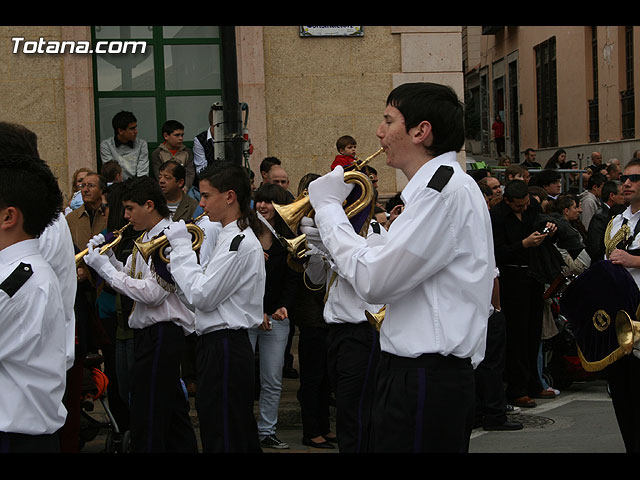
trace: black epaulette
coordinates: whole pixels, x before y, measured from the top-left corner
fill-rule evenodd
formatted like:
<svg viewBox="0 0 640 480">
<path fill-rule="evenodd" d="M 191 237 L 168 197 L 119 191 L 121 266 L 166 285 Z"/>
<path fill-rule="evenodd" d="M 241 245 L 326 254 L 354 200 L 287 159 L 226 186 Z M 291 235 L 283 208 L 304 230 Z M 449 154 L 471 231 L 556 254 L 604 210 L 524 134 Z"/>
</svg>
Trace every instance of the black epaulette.
<svg viewBox="0 0 640 480">
<path fill-rule="evenodd" d="M 444 165 L 440 166 L 432 177 L 428 185 L 428 187 L 442 193 L 442 191 L 452 176 L 454 172 L 453 168 L 451 166 Z"/>
<path fill-rule="evenodd" d="M 239 234 L 232 240 L 229 251 L 237 251 L 241 242 L 245 237 L 243 234 Z"/>
<path fill-rule="evenodd" d="M 20 263 L 14 270 L 0 285 L 0 289 L 6 292 L 9 297 L 12 297 L 27 281 L 34 273 L 30 264 Z"/>
<path fill-rule="evenodd" d="M 370 224 L 374 233 L 376 234 L 380 234 L 381 232 L 381 227 L 380 223 L 376 222 L 371 222 L 371 224 Z"/>
</svg>

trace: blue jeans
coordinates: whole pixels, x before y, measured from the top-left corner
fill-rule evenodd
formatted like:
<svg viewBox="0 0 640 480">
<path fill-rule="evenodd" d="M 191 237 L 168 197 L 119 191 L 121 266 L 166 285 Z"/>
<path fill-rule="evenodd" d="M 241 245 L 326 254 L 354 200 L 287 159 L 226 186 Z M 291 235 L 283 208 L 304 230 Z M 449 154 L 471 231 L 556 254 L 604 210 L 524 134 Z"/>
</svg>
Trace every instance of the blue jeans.
<svg viewBox="0 0 640 480">
<path fill-rule="evenodd" d="M 278 411 L 282 388 L 282 371 L 284 363 L 284 353 L 288 339 L 289 329 L 289 318 L 281 321 L 274 320 L 269 317 L 272 323 L 272 329 L 268 331 L 256 327 L 248 330 L 249 338 L 255 353 L 257 343 L 259 344 L 260 386 L 258 432 L 261 439 L 269 435 L 275 434 L 278 417 Z"/>
</svg>

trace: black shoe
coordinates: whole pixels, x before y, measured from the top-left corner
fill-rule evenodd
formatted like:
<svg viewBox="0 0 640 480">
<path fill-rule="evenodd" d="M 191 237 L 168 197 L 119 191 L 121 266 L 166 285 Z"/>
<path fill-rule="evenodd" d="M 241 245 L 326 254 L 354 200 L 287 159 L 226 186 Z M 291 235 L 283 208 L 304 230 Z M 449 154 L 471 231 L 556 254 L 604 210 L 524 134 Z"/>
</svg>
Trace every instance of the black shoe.
<svg viewBox="0 0 640 480">
<path fill-rule="evenodd" d="M 326 442 L 335 443 L 333 444 L 337 443 L 337 437 L 328 437 L 324 435 L 322 435 L 322 436 Z"/>
<path fill-rule="evenodd" d="M 483 430 L 488 431 L 512 431 L 519 430 L 523 429 L 523 424 L 519 422 L 508 420 L 507 419 L 504 423 L 496 425 L 487 425 L 483 426 Z"/>
<path fill-rule="evenodd" d="M 269 435 L 260 441 L 260 445 L 264 448 L 285 449 L 290 449 L 289 445 L 282 441 L 277 438 L 275 434 L 271 434 L 273 435 Z"/>
<path fill-rule="evenodd" d="M 326 440 L 322 442 L 315 442 L 307 438 L 303 437 L 302 440 L 303 445 L 304 445 L 316 448 L 325 449 L 333 449 L 335 448 L 334 444 L 327 441 Z"/>
</svg>

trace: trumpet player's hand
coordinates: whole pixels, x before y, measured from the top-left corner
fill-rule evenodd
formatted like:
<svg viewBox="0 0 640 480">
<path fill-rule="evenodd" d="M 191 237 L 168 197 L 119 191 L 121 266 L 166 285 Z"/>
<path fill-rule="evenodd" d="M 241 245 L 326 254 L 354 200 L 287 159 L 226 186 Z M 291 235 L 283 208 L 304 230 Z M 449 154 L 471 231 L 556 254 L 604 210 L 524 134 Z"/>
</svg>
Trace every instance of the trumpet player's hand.
<svg viewBox="0 0 640 480">
<path fill-rule="evenodd" d="M 97 234 L 89 240 L 87 247 L 91 246 L 90 245 L 94 247 L 94 248 L 101 245 L 105 243 L 106 240 L 103 234 Z"/>
<path fill-rule="evenodd" d="M 191 246 L 191 235 L 187 229 L 184 220 L 179 220 L 181 221 L 171 223 L 171 225 L 166 229 L 164 233 L 172 248 L 175 248 L 179 245 L 183 243 L 188 243 L 189 247 Z"/>
<path fill-rule="evenodd" d="M 328 254 L 328 250 L 324 245 L 320 236 L 319 231 L 315 224 L 314 220 L 308 217 L 303 217 L 300 222 L 300 232 L 306 235 L 306 240 L 309 247 L 315 247 L 315 249 L 319 250 L 321 254 Z"/>
<path fill-rule="evenodd" d="M 336 204 L 341 205 L 354 187 L 354 184 L 348 184 L 344 182 L 344 170 L 342 166 L 337 166 L 333 171 L 311 182 L 308 188 L 309 196 L 312 207 L 317 211 L 324 206 L 331 204 Z"/>
<path fill-rule="evenodd" d="M 110 268 L 115 269 L 106 255 L 100 255 L 100 248 L 90 241 L 88 245 L 87 244 L 88 252 L 84 259 L 85 263 L 96 271 L 103 278 L 107 279 L 106 273 Z"/>
</svg>

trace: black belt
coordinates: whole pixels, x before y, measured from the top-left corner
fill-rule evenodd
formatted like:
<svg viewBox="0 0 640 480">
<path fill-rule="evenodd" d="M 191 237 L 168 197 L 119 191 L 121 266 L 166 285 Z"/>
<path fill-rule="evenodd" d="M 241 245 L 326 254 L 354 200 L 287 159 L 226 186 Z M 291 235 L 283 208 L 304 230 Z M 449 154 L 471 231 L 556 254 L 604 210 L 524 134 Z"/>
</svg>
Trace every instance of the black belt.
<svg viewBox="0 0 640 480">
<path fill-rule="evenodd" d="M 436 353 L 425 353 L 415 358 L 409 357 L 403 357 L 382 351 L 381 354 L 381 361 L 386 361 L 390 367 L 411 368 L 431 367 L 444 361 L 448 363 L 458 364 L 461 366 L 471 365 L 471 361 L 470 358 L 461 358 L 454 355 L 447 355 L 447 356 Z"/>
</svg>

